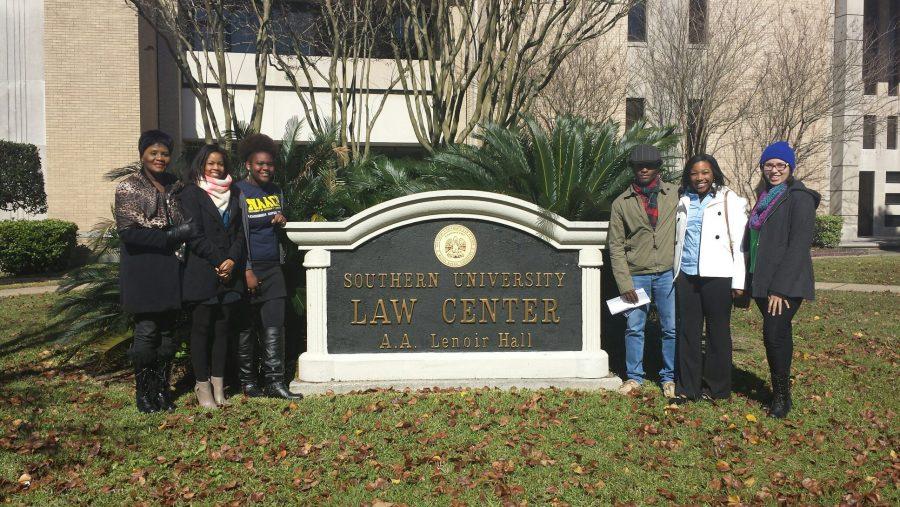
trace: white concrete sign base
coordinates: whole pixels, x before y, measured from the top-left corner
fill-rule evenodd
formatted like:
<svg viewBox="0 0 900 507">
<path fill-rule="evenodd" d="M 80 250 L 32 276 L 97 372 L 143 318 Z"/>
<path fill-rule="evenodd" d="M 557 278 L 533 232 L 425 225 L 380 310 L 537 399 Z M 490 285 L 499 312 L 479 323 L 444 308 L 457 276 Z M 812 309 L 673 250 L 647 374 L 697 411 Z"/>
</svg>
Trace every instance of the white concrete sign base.
<svg viewBox="0 0 900 507">
<path fill-rule="evenodd" d="M 596 379 L 562 378 L 546 379 L 480 379 L 430 380 L 362 381 L 328 382 L 304 382 L 296 379 L 290 386 L 291 391 L 305 396 L 356 393 L 374 389 L 401 391 L 407 390 L 420 391 L 426 389 L 479 389 L 484 388 L 505 390 L 516 389 L 528 389 L 532 390 L 554 388 L 562 390 L 596 391 L 603 390 L 615 390 L 622 385 L 621 379 L 613 374 L 607 377 Z"/>
</svg>

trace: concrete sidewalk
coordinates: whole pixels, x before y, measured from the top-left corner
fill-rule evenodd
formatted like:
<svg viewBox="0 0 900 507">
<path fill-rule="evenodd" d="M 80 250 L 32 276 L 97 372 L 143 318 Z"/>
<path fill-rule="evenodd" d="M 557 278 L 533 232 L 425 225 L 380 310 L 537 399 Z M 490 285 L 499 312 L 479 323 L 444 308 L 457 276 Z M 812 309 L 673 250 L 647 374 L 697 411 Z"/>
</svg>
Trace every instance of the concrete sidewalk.
<svg viewBox="0 0 900 507">
<path fill-rule="evenodd" d="M 872 293 L 879 292 L 885 292 L 900 293 L 900 286 L 890 285 L 876 285 L 834 282 L 816 282 L 815 287 L 816 290 L 836 290 L 841 291 L 864 292 Z"/>
<path fill-rule="evenodd" d="M 6 289 L 0 289 L 0 298 L 15 296 L 26 295 L 41 294 L 55 292 L 59 285 L 55 283 L 53 284 L 35 286 Z"/>
</svg>

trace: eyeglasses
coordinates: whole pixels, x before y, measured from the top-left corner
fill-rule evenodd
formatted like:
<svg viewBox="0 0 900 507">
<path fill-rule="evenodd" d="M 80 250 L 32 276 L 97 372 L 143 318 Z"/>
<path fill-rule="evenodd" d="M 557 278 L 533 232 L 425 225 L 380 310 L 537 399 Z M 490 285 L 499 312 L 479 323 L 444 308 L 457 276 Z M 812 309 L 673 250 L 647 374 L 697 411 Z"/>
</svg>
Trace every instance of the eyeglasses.
<svg viewBox="0 0 900 507">
<path fill-rule="evenodd" d="M 789 167 L 788 163 L 780 162 L 768 162 L 763 165 L 763 170 L 768 171 L 778 170 L 779 171 L 783 171 Z"/>
</svg>

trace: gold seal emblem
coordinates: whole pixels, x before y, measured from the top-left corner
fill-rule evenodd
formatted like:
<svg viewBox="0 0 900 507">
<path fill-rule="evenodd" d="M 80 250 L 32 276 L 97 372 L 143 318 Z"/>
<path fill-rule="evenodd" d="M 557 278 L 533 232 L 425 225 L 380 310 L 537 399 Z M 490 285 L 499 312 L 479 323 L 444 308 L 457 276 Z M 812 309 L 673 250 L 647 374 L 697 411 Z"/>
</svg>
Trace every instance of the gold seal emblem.
<svg viewBox="0 0 900 507">
<path fill-rule="evenodd" d="M 434 251 L 437 259 L 445 265 L 453 268 L 465 266 L 474 258 L 477 248 L 477 244 L 475 236 L 470 229 L 462 225 L 454 224 L 442 228 L 435 237 L 434 246 Z"/>
</svg>

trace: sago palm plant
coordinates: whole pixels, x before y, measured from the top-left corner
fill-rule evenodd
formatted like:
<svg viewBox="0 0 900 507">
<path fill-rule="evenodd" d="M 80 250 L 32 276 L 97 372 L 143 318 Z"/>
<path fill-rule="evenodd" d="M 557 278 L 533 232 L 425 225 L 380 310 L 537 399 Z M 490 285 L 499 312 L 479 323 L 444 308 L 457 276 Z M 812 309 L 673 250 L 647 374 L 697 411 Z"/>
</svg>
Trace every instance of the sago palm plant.
<svg viewBox="0 0 900 507">
<path fill-rule="evenodd" d="M 619 125 L 612 121 L 593 123 L 583 118 L 566 116 L 559 118 L 549 132 L 531 118 L 525 118 L 517 130 L 489 124 L 476 136 L 477 144 L 452 146 L 433 156 L 432 176 L 440 180 L 442 187 L 490 191 L 517 197 L 537 204 L 565 218 L 575 220 L 595 220 L 606 216 L 611 202 L 626 186 L 632 176 L 627 163 L 628 154 L 638 144 L 651 144 L 665 152 L 678 142 L 672 128 L 647 128 L 639 123 L 618 136 Z"/>
</svg>

